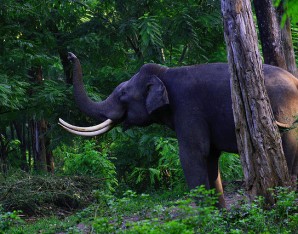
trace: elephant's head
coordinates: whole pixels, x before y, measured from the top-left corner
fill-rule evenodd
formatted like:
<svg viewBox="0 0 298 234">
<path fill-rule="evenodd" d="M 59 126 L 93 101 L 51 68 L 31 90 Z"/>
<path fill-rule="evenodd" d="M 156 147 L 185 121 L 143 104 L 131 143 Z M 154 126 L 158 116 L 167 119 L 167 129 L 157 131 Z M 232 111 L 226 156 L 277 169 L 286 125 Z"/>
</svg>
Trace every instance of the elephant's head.
<svg viewBox="0 0 298 234">
<path fill-rule="evenodd" d="M 69 58 L 73 64 L 73 83 L 75 100 L 81 111 L 90 116 L 103 123 L 90 127 L 78 127 L 67 123 L 61 119 L 59 119 L 60 125 L 67 130 L 75 134 L 87 136 L 92 136 L 104 133 L 110 129 L 116 124 L 122 122 L 125 127 L 134 126 L 146 126 L 153 122 L 153 116 L 156 111 L 169 103 L 167 91 L 163 83 L 159 78 L 167 69 L 167 68 L 154 64 L 148 64 L 143 66 L 138 73 L 134 75 L 131 79 L 118 85 L 108 98 L 101 102 L 93 102 L 88 96 L 85 91 L 82 79 L 82 72 L 80 62 L 74 54 L 69 53 Z"/>
</svg>

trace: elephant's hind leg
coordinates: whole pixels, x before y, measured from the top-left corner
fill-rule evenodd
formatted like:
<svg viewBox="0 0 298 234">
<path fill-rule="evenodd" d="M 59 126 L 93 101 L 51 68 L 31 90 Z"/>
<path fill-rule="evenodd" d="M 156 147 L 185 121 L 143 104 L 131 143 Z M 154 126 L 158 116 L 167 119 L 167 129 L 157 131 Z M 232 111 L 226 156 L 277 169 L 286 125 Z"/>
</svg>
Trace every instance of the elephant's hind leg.
<svg viewBox="0 0 298 234">
<path fill-rule="evenodd" d="M 226 206 L 224 196 L 224 192 L 221 179 L 219 167 L 218 163 L 220 154 L 221 153 L 213 150 L 211 150 L 211 154 L 209 159 L 208 160 L 208 176 L 209 180 L 210 188 L 214 188 L 219 195 L 219 202 L 218 206 L 221 208 L 226 208 Z"/>
<path fill-rule="evenodd" d="M 298 136 L 297 129 L 294 129 L 290 131 L 283 134 L 282 137 L 282 141 L 284 153 L 286 158 L 287 164 L 289 171 L 289 173 L 291 177 L 294 184 L 297 184 L 298 164 Z"/>
</svg>

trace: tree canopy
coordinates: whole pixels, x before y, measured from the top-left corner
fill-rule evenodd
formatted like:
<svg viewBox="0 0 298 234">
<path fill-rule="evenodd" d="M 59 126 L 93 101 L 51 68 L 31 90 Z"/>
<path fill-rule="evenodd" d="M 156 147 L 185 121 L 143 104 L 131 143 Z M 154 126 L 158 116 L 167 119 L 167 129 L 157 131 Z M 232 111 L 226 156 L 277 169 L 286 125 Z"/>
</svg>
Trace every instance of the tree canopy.
<svg viewBox="0 0 298 234">
<path fill-rule="evenodd" d="M 90 0 L 52 0 L 36 1 L 2 0 L 0 7 L 0 132 L 1 165 L 29 170 L 37 170 L 38 150 L 44 147 L 47 155 L 44 160 L 51 160 L 52 155 L 59 165 L 63 145 L 82 144 L 81 140 L 70 135 L 57 126 L 58 118 L 62 117 L 74 123 L 85 124 L 92 121 L 81 114 L 73 103 L 71 67 L 67 57 L 68 50 L 74 52 L 82 62 L 85 84 L 91 99 L 98 100 L 105 98 L 115 86 L 133 75 L 143 63 L 154 62 L 169 66 L 173 66 L 226 61 L 226 53 L 220 9 L 220 1 L 209 0 L 189 1 L 175 0 L 142 0 L 138 1 L 108 0 L 104 1 Z M 149 172 L 142 169 L 158 164 L 160 154 L 165 154 L 163 147 L 157 147 L 168 141 L 177 146 L 171 139 L 153 138 L 157 135 L 165 136 L 164 129 L 153 126 L 152 128 L 123 132 L 117 128 L 103 138 L 96 139 L 101 151 L 106 150 L 107 154 L 118 158 L 116 164 L 120 176 L 125 176 L 124 170 L 135 168 L 139 181 Z M 294 45 L 297 54 L 298 45 L 298 29 L 294 24 L 292 28 Z M 158 175 L 157 171 L 151 170 L 151 179 Z M 166 150 L 175 152 L 175 147 Z M 289 9 L 287 13 L 295 18 Z M 292 1 L 288 1 L 289 8 Z"/>
<path fill-rule="evenodd" d="M 60 116 L 72 122 L 84 124 L 91 121 L 81 114 L 74 105 L 72 92 L 71 67 L 67 57 L 67 52 L 72 51 L 82 60 L 86 87 L 92 99 L 99 100 L 106 97 L 116 85 L 125 80 L 135 73 L 142 64 L 152 62 L 173 66 L 226 60 L 219 3 L 207 0 L 197 1 L 189 1 L 188 5 L 182 1 L 142 0 L 137 2 L 131 1 L 110 0 L 106 1 L 87 0 L 83 1 L 70 1 L 49 0 L 41 1 L 31 0 L 27 1 L 3 0 L 0 9 L 0 99 L 1 165 L 7 165 L 30 169 L 46 169 L 34 164 L 41 160 L 43 165 L 48 160 L 52 161 L 52 151 L 64 143 L 71 144 L 73 137 L 58 127 L 57 123 Z M 110 136 L 117 134 L 125 138 L 129 133 L 113 131 Z M 135 155 L 142 155 L 147 150 L 139 148 Z M 153 130 L 137 130 L 142 132 L 150 135 Z M 109 144 L 108 138 L 105 144 Z"/>
</svg>

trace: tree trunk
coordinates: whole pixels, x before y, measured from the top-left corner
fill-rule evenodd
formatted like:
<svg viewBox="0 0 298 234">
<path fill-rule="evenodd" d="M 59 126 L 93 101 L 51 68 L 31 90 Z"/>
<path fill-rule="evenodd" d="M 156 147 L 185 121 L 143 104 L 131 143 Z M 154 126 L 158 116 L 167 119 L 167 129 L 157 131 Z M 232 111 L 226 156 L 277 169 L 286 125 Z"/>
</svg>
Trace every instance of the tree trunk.
<svg viewBox="0 0 298 234">
<path fill-rule="evenodd" d="M 257 19 L 259 31 L 261 41 L 264 60 L 265 63 L 268 64 L 280 67 L 286 70 L 287 68 L 282 46 L 280 26 L 277 20 L 276 12 L 272 2 L 272 0 L 253 0 L 254 3 Z"/>
<path fill-rule="evenodd" d="M 6 131 L 5 127 L 0 129 L 0 172 L 5 174 L 7 171 L 8 166 L 7 164 L 8 150 L 7 146 L 9 142 L 6 138 Z"/>
<path fill-rule="evenodd" d="M 282 26 L 281 31 L 281 38 L 283 50 L 288 71 L 298 78 L 298 74 L 294 51 L 292 38 L 291 27 L 290 19 L 288 17 L 285 21 L 284 25 L 282 25 L 282 18 L 284 14 L 284 12 L 283 1 L 282 1 L 277 9 L 277 17 L 279 25 Z"/>
<path fill-rule="evenodd" d="M 49 171 L 53 172 L 54 168 L 53 167 L 53 159 L 52 154 L 48 148 L 50 141 L 46 136 L 47 126 L 47 122 L 45 119 L 35 120 L 35 116 L 31 122 L 31 135 L 33 140 L 32 141 L 32 150 L 34 161 L 34 166 L 35 170 L 40 171 L 45 171 L 43 172 Z M 30 72 L 29 74 L 32 78 L 34 82 L 41 83 L 43 82 L 43 77 L 42 70 L 41 66 L 37 67 L 33 67 Z"/>
<path fill-rule="evenodd" d="M 281 21 L 284 11 L 282 1 L 278 9 L 275 8 L 272 0 L 253 0 L 254 4 L 256 13 L 259 31 L 261 41 L 264 60 L 265 63 L 280 67 L 288 71 L 297 77 L 297 70 L 294 52 L 291 33 L 291 28 L 289 19 L 287 19 L 283 28 L 281 28 Z"/>
<path fill-rule="evenodd" d="M 244 172 L 246 187 L 252 199 L 257 195 L 263 195 L 270 204 L 274 202 L 273 196 L 267 189 L 278 186 L 288 186 L 290 183 L 290 179 L 285 158 L 282 150 L 281 139 L 278 129 L 274 121 L 274 117 L 269 103 L 269 99 L 265 88 L 261 57 L 258 50 L 257 36 L 252 16 L 251 5 L 249 0 L 221 0 L 226 44 L 227 44 L 228 58 L 231 75 L 231 88 L 234 118 L 238 147 Z"/>
<path fill-rule="evenodd" d="M 47 170 L 46 152 L 45 148 L 44 137 L 42 134 L 43 130 L 42 129 L 43 121 L 37 121 L 33 120 L 31 125 L 32 129 L 33 142 L 32 147 L 33 151 L 34 163 L 34 167 L 36 171 L 42 171 L 46 172 Z"/>
<path fill-rule="evenodd" d="M 26 155 L 27 148 L 25 147 L 27 146 L 26 141 L 26 136 L 25 131 L 26 131 L 25 127 L 26 123 L 25 121 L 20 122 L 22 123 L 14 122 L 14 127 L 16 131 L 17 138 L 18 138 L 20 142 L 21 160 L 21 169 L 27 171 L 28 171 L 29 167 L 28 166 Z"/>
</svg>

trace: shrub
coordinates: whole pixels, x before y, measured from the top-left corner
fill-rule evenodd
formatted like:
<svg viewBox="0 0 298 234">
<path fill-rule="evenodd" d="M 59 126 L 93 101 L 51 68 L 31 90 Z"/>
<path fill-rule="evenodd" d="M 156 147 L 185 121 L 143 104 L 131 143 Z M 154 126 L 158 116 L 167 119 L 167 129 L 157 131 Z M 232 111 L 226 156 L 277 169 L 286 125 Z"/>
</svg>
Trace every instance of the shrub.
<svg viewBox="0 0 298 234">
<path fill-rule="evenodd" d="M 104 186 L 101 181 L 94 177 L 78 176 L 67 177 L 48 175 L 33 175 L 23 172 L 17 172 L 0 183 L 0 201 L 4 209 L 12 211 L 15 210 L 21 210 L 28 215 L 44 215 L 53 213 L 59 210 L 63 211 L 63 210 L 67 211 L 79 208 L 90 204 L 94 198 L 92 194 L 94 190 Z"/>
<path fill-rule="evenodd" d="M 0 233 L 5 233 L 13 226 L 18 223 L 22 223 L 22 221 L 20 217 L 19 216 L 20 211 L 7 212 L 3 211 L 2 207 L 0 210 Z"/>
<path fill-rule="evenodd" d="M 275 206 L 270 209 L 265 205 L 263 197 L 258 197 L 256 200 L 249 204 L 249 203 L 242 204 L 240 207 L 234 206 L 231 209 L 227 214 L 226 219 L 230 225 L 230 228 L 235 231 L 238 230 L 247 231 L 253 233 L 297 233 L 298 221 L 298 205 L 297 192 L 290 191 L 286 188 L 277 188 L 271 191 L 274 193 L 277 200 Z"/>
<path fill-rule="evenodd" d="M 157 163 L 151 165 L 151 167 L 135 167 L 130 177 L 136 178 L 136 183 L 142 183 L 149 178 L 151 186 L 156 185 L 163 188 L 172 188 L 178 186 L 185 185 L 185 181 L 180 161 L 178 154 L 178 144 L 177 139 L 171 138 L 158 137 L 154 137 L 155 149 L 159 156 Z"/>
<path fill-rule="evenodd" d="M 228 182 L 238 180 L 242 180 L 243 178 L 243 173 L 242 166 L 240 160 L 240 156 L 237 154 L 235 154 L 223 152 L 221 155 L 219 162 L 219 163 L 221 174 L 223 181 L 227 181 Z"/>
<path fill-rule="evenodd" d="M 106 149 L 99 150 L 97 146 L 95 141 L 89 140 L 81 142 L 76 142 L 74 147 L 69 147 L 65 146 L 61 147 L 57 153 L 61 159 L 61 156 L 64 160 L 63 173 L 67 175 L 77 175 L 95 177 L 103 181 L 105 185 L 104 189 L 108 191 L 114 191 L 114 187 L 118 184 L 116 176 L 116 170 L 115 165 L 111 162 Z"/>
</svg>

